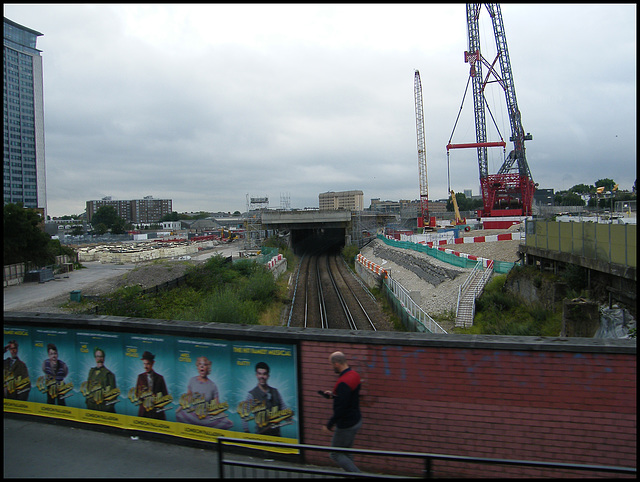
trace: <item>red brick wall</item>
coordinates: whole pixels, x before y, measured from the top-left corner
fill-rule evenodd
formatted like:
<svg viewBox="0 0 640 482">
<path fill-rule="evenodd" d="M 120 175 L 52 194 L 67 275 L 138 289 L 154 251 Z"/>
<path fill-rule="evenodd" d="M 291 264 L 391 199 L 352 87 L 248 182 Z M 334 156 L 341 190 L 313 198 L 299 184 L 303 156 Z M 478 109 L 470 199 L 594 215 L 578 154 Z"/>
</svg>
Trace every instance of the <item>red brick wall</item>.
<svg viewBox="0 0 640 482">
<path fill-rule="evenodd" d="M 336 378 L 327 359 L 331 352 L 341 349 L 347 356 L 351 366 L 364 378 L 362 393 L 364 424 L 353 448 L 421 452 L 482 457 L 630 467 L 636 467 L 636 355 L 561 351 L 482 349 L 300 341 L 302 444 L 329 445 L 330 437 L 319 430 L 331 415 L 332 402 L 319 396 L 316 390 L 332 388 Z M 434 461 L 434 476 L 505 476 L 576 475 L 568 472 L 544 472 L 531 468 L 470 464 Z M 364 469 L 373 471 L 391 468 L 417 476 L 422 466 L 408 461 L 381 461 L 356 455 L 356 461 Z M 310 463 L 327 464 L 328 453 L 308 453 Z M 581 471 L 580 476 L 603 475 Z"/>
</svg>

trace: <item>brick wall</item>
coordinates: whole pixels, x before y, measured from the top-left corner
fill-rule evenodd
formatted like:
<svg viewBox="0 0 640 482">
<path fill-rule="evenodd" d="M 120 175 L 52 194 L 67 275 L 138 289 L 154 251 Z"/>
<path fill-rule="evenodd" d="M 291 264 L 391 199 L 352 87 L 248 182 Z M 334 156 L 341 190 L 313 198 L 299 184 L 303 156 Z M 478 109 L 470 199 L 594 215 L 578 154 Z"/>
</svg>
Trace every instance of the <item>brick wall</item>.
<svg viewBox="0 0 640 482">
<path fill-rule="evenodd" d="M 301 344 L 303 427 L 304 443 L 326 445 L 331 438 L 320 431 L 320 426 L 331 416 L 331 402 L 315 394 L 318 389 L 331 389 L 336 376 L 328 363 L 328 355 L 335 350 L 342 350 L 348 356 L 351 365 L 363 378 L 363 414 L 365 422 L 354 448 L 422 452 L 480 457 L 636 467 L 636 355 L 630 354 L 584 353 L 573 351 L 540 351 L 533 347 L 516 350 L 488 348 L 443 347 L 330 343 L 306 341 Z M 455 463 L 436 461 L 433 467 L 435 477 L 515 476 L 570 476 L 568 471 L 545 472 L 529 468 Z M 416 476 L 423 467 L 403 461 L 377 461 L 356 455 L 356 462 L 369 471 L 397 465 L 396 469 Z M 320 454 L 311 458 L 313 463 L 320 463 L 328 456 Z M 582 471 L 582 477 L 596 474 Z"/>
</svg>

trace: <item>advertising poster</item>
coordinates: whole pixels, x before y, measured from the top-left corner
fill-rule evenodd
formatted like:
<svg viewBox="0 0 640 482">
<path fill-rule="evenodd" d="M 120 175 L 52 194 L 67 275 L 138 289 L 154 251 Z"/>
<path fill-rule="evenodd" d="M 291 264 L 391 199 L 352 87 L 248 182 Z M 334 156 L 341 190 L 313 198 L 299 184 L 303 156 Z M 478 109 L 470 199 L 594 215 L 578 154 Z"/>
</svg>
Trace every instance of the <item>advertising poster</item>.
<svg viewBox="0 0 640 482">
<path fill-rule="evenodd" d="M 31 354 L 32 348 L 31 344 L 30 329 L 11 327 L 4 327 L 3 344 L 4 348 L 3 363 L 3 380 L 5 405 L 10 401 L 13 409 L 25 413 L 30 413 L 30 408 L 29 404 L 21 403 L 29 400 L 30 393 L 34 387 L 34 383 L 31 378 L 29 367 L 31 364 Z"/>
<path fill-rule="evenodd" d="M 295 441 L 299 439 L 297 414 L 298 416 L 296 358 L 295 346 L 254 343 L 232 343 L 232 371 L 235 382 L 236 409 L 243 432 L 257 435 L 268 440 L 272 437 L 285 438 Z"/>
<path fill-rule="evenodd" d="M 237 423 L 232 422 L 233 404 L 231 399 L 233 382 L 230 371 L 230 351 L 228 341 L 214 340 L 176 338 L 177 363 L 175 389 L 176 397 L 175 421 L 181 424 L 177 429 L 189 435 L 206 440 L 222 435 L 231 436 L 230 432 L 222 434 L 221 430 L 237 430 Z"/>
<path fill-rule="evenodd" d="M 44 412 L 53 412 L 64 418 L 75 418 L 76 412 L 70 408 L 79 406 L 78 394 L 73 390 L 76 386 L 76 359 L 75 332 L 65 329 L 34 329 L 32 343 L 32 357 L 31 378 L 35 380 L 35 389 L 30 396 L 30 401 L 61 407 L 67 407 L 67 409 L 55 410 L 48 407 L 40 407 Z"/>
<path fill-rule="evenodd" d="M 77 386 L 77 397 L 80 402 L 78 408 L 85 409 L 79 412 L 79 416 L 82 421 L 102 423 L 114 426 L 124 427 L 126 423 L 125 418 L 114 415 L 121 414 L 126 394 L 123 397 L 121 385 L 124 371 L 123 343 L 121 335 L 117 334 L 79 331 L 76 335 L 76 357 L 79 382 Z M 87 409 L 93 412 L 87 413 Z"/>
<path fill-rule="evenodd" d="M 4 330 L 4 410 L 159 433 L 212 442 L 221 436 L 282 441 L 296 443 L 299 439 L 296 345 L 157 335 L 142 335 L 56 328 L 30 328 L 6 326 Z"/>
<path fill-rule="evenodd" d="M 174 398 L 176 354 L 174 338 L 156 335 L 127 335 L 124 339 L 124 366 L 125 374 L 123 382 L 123 393 L 126 393 L 126 399 L 123 403 L 123 413 L 134 416 L 129 423 L 132 428 L 155 431 L 172 434 L 172 426 L 165 421 L 175 420 L 174 407 Z"/>
</svg>

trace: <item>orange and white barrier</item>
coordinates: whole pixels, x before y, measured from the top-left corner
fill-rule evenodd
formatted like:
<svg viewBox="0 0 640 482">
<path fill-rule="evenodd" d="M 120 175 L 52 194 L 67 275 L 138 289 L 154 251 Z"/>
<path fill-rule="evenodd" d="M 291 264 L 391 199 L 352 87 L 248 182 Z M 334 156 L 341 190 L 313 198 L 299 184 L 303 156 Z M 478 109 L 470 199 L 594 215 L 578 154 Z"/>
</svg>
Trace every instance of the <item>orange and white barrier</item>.
<svg viewBox="0 0 640 482">
<path fill-rule="evenodd" d="M 380 276 L 384 278 L 388 277 L 387 271 L 380 266 L 365 258 L 362 254 L 358 254 L 357 259 L 358 263 L 373 273 Z"/>
</svg>

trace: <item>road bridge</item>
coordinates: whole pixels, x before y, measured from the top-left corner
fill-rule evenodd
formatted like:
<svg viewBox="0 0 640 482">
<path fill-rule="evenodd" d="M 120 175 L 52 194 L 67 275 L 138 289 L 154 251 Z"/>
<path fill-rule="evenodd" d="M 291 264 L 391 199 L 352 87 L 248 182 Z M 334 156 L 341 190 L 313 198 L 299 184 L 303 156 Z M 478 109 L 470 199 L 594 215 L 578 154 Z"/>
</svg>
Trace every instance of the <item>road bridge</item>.
<svg viewBox="0 0 640 482">
<path fill-rule="evenodd" d="M 263 211 L 261 217 L 261 222 L 263 230 L 271 230 L 282 235 L 289 235 L 289 244 L 297 254 L 310 250 L 340 248 L 354 242 L 358 243 L 365 237 L 376 234 L 377 227 L 382 226 L 389 221 L 389 216 L 384 214 L 357 212 L 340 210 L 336 211 Z"/>
</svg>

